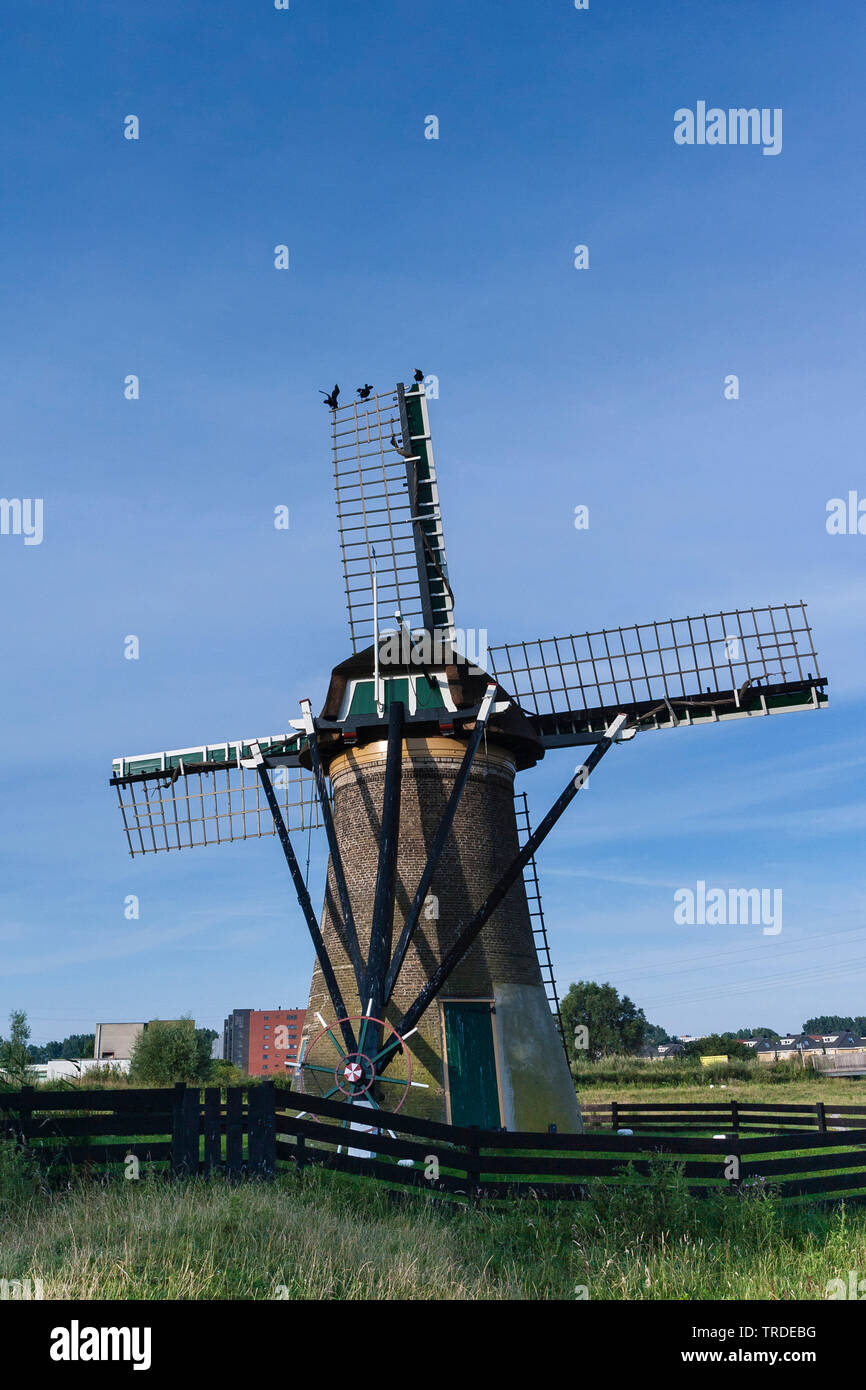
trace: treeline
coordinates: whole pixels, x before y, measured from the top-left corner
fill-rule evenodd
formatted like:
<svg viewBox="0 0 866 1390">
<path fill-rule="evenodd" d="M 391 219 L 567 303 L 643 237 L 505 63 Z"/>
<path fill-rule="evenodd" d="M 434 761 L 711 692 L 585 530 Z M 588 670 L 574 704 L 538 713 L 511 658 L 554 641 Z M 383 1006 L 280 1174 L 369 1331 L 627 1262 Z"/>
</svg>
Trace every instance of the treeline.
<svg viewBox="0 0 866 1390">
<path fill-rule="evenodd" d="M 95 1044 L 95 1034 L 72 1034 L 60 1041 L 51 1041 L 43 1045 L 27 1044 L 28 1057 L 31 1062 L 40 1064 L 55 1060 L 74 1060 L 93 1057 Z"/>
<path fill-rule="evenodd" d="M 581 981 L 571 985 L 560 1005 L 567 1045 L 572 1059 L 577 1062 L 617 1055 L 637 1055 L 644 1047 L 681 1042 L 679 1037 L 648 1021 L 643 1011 L 627 996 L 621 996 L 612 984 Z M 754 1056 L 753 1051 L 744 1045 L 743 1039 L 756 1038 L 778 1042 L 783 1034 L 769 1026 L 757 1026 L 711 1034 L 682 1045 L 685 1058 L 726 1054 L 731 1058 L 745 1060 Z M 806 1019 L 801 1032 L 820 1035 L 849 1031 L 866 1036 L 866 1016 L 825 1015 Z"/>
<path fill-rule="evenodd" d="M 202 1084 L 212 1082 L 235 1083 L 241 1076 L 231 1065 L 211 1059 L 211 1046 L 218 1033 L 211 1028 L 194 1028 L 192 1019 L 188 1017 L 173 1022 L 163 1021 L 142 1031 L 133 1043 L 128 1080 L 133 1085 L 169 1086 L 179 1081 Z M 94 1035 L 71 1035 L 61 1043 L 51 1043 L 42 1048 L 32 1046 L 26 1012 L 18 1010 L 9 1015 L 10 1030 L 7 1038 L 0 1035 L 0 1079 L 8 1085 L 32 1084 L 34 1075 L 31 1069 L 36 1063 L 63 1058 L 70 1060 L 93 1056 Z M 94 1072 L 88 1072 L 91 1078 L 96 1079 Z"/>
<path fill-rule="evenodd" d="M 803 1023 L 803 1032 L 813 1034 L 827 1034 L 836 1033 L 848 1030 L 861 1036 L 866 1035 L 866 1016 L 818 1016 Z"/>
</svg>

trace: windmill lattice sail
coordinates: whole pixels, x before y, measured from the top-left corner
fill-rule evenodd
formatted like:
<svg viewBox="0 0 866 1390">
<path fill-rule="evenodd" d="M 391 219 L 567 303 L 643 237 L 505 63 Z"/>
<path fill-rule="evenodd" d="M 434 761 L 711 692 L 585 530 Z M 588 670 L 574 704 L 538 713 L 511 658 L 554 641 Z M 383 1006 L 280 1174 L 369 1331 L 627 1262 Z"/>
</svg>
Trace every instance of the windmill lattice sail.
<svg viewBox="0 0 866 1390">
<path fill-rule="evenodd" d="M 446 637 L 453 635 L 453 601 L 449 581 L 425 393 L 422 385 L 408 391 L 401 384 L 396 390 L 349 403 L 332 412 L 332 437 L 338 526 L 351 642 L 355 653 L 371 644 L 373 632 L 373 570 L 377 577 L 379 609 L 390 617 L 397 608 L 411 629 L 441 630 Z"/>
<path fill-rule="evenodd" d="M 260 837 L 275 834 L 274 821 L 263 794 L 259 775 L 242 761 L 250 757 L 250 742 L 239 741 L 114 760 L 111 784 L 116 790 L 129 851 L 132 856 Z M 296 832 L 320 827 L 321 812 L 313 777 L 297 766 L 297 740 L 280 736 L 256 740 L 275 770 L 272 784 L 288 828 Z"/>
<path fill-rule="evenodd" d="M 575 742 L 600 730 L 614 709 L 627 712 L 639 728 L 660 728 L 818 707 L 826 701 L 804 603 L 732 611 L 596 631 L 573 636 L 515 643 L 489 649 L 492 673 L 531 716 L 544 742 L 551 747 Z"/>
</svg>

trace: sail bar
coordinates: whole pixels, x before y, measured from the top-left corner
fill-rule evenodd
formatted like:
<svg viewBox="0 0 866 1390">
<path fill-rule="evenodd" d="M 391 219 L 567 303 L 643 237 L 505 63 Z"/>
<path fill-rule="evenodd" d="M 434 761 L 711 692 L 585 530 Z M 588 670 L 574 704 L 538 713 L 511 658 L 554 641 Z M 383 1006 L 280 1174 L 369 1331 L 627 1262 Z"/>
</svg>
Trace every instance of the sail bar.
<svg viewBox="0 0 866 1390">
<path fill-rule="evenodd" d="M 827 702 L 803 602 L 667 620 L 556 638 L 510 644 L 489 650 L 492 673 L 534 721 L 546 744 L 569 743 L 601 726 L 609 709 L 627 710 L 638 727 L 654 728 L 818 707 Z"/>
<path fill-rule="evenodd" d="M 440 628 L 450 632 L 453 608 L 448 584 L 438 496 L 423 388 L 406 391 L 401 385 L 395 391 L 352 401 L 331 413 L 337 519 L 352 651 L 363 650 L 373 642 L 373 567 L 377 573 L 378 605 L 383 628 L 393 627 L 392 619 L 396 609 L 412 630 Z"/>
<path fill-rule="evenodd" d="M 407 392 L 401 385 L 397 388 L 404 445 L 411 456 L 407 463 L 407 479 L 413 511 L 417 563 L 421 580 L 421 598 L 427 631 L 442 631 L 450 644 L 454 641 L 454 602 L 449 580 L 439 497 L 430 430 L 426 394 L 422 383 Z"/>
<path fill-rule="evenodd" d="M 257 773 L 249 761 L 253 743 L 259 745 L 272 772 L 272 782 L 285 822 L 294 831 L 317 829 L 322 823 L 315 783 L 311 775 L 298 765 L 299 736 L 277 736 L 258 740 L 239 741 L 114 760 L 110 782 L 116 791 L 129 852 L 132 856 L 271 835 L 276 829 Z"/>
</svg>

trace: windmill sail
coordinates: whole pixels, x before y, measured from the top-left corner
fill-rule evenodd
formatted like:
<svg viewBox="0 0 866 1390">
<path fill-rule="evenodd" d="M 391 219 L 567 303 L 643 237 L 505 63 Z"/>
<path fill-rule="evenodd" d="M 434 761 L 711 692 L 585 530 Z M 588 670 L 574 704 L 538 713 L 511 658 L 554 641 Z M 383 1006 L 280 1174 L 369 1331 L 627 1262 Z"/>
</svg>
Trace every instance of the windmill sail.
<svg viewBox="0 0 866 1390">
<path fill-rule="evenodd" d="M 243 763 L 251 754 L 250 742 L 239 741 L 114 760 L 110 783 L 116 790 L 130 854 L 135 855 L 259 837 L 275 834 L 275 826 L 256 771 Z M 289 830 L 317 829 L 321 824 L 319 803 L 313 778 L 297 765 L 299 736 L 280 736 L 256 740 L 269 767 L 274 768 L 273 787 Z"/>
<path fill-rule="evenodd" d="M 718 613 L 506 645 L 489 649 L 492 674 L 530 716 L 546 746 L 564 746 L 585 741 L 603 728 L 612 711 L 626 711 L 638 728 L 659 728 L 821 707 L 827 699 L 803 603 Z"/>
<path fill-rule="evenodd" d="M 373 572 L 376 568 L 379 610 L 390 619 L 396 608 L 412 629 L 440 630 L 449 640 L 453 634 L 453 603 L 448 574 L 426 399 L 423 384 L 408 390 L 399 384 L 395 391 L 354 401 L 332 412 L 332 436 L 338 525 L 351 640 L 354 652 L 365 649 L 373 639 Z"/>
</svg>

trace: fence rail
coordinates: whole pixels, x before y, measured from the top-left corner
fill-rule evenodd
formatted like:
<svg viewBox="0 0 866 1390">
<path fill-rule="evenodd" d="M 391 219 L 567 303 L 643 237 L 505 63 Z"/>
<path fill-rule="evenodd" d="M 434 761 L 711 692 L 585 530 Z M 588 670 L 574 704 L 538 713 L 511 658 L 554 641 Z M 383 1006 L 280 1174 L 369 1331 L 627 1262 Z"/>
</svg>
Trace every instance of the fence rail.
<svg viewBox="0 0 866 1390">
<path fill-rule="evenodd" d="M 866 1106 L 846 1105 L 823 1101 L 799 1104 L 749 1102 L 733 1100 L 722 1102 L 626 1102 L 612 1101 L 581 1106 L 587 1129 L 608 1129 L 616 1131 L 622 1128 L 654 1133 L 669 1130 L 722 1128 L 733 1133 L 765 1131 L 774 1132 L 787 1128 L 803 1130 L 816 1128 L 820 1133 L 852 1129 L 851 1121 L 861 1116 L 866 1126 Z"/>
<path fill-rule="evenodd" d="M 587 1196 L 587 1179 L 621 1184 L 647 1177 L 657 1154 L 675 1160 L 694 1195 L 767 1185 L 787 1197 L 848 1196 L 866 1201 L 866 1107 L 722 1102 L 675 1104 L 613 1102 L 582 1107 L 593 1132 L 572 1134 L 490 1131 L 452 1126 L 288 1092 L 266 1083 L 246 1087 L 120 1091 L 0 1092 L 0 1134 L 10 1137 L 47 1171 L 72 1164 L 109 1172 L 132 1157 L 173 1179 L 220 1173 L 233 1182 L 243 1177 L 269 1178 L 289 1165 L 300 1173 L 311 1167 L 358 1175 L 396 1187 L 477 1200 L 523 1197 L 575 1200 Z M 633 1133 L 602 1132 L 627 1127 Z M 688 1132 L 711 1128 L 715 1134 Z"/>
</svg>

